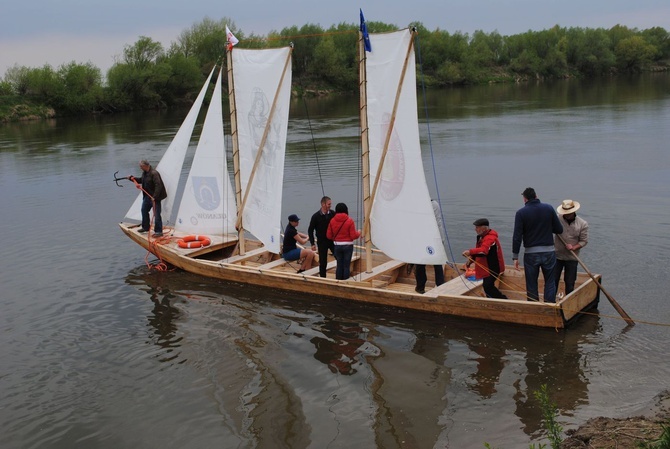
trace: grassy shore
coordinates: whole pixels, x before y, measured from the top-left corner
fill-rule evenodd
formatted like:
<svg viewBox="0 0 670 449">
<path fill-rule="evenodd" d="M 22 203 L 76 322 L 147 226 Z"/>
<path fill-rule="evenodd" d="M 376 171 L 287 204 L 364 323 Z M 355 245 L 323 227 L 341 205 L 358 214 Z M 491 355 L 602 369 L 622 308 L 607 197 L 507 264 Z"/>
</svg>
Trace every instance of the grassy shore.
<svg viewBox="0 0 670 449">
<path fill-rule="evenodd" d="M 56 113 L 54 109 L 44 105 L 27 103 L 21 98 L 17 96 L 0 96 L 0 122 L 3 123 L 17 121 L 42 119 L 55 117 Z"/>
</svg>

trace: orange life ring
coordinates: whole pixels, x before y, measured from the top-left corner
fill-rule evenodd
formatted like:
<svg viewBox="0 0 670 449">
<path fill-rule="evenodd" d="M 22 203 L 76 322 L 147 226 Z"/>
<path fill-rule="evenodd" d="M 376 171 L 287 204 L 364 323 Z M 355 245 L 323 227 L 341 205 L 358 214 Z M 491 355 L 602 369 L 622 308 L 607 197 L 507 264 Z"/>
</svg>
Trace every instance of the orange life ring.
<svg viewBox="0 0 670 449">
<path fill-rule="evenodd" d="M 210 245 L 211 241 L 207 236 L 195 235 L 188 235 L 178 240 L 177 239 L 177 243 L 180 248 L 197 248 L 204 247 Z"/>
</svg>

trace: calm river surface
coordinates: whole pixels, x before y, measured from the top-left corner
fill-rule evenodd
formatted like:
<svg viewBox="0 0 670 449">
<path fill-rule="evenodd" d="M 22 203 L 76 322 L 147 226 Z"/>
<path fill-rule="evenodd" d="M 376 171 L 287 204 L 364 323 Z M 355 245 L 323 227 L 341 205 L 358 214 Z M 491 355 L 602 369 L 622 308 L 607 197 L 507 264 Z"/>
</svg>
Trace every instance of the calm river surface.
<svg viewBox="0 0 670 449">
<path fill-rule="evenodd" d="M 147 269 L 144 252 L 117 228 L 138 192 L 127 183 L 118 189 L 111 178 L 136 173 L 141 157 L 157 163 L 187 111 L 177 111 L 0 125 L 0 166 L 2 253 L 0 264 L 0 447 L 5 448 L 448 448 L 520 448 L 546 440 L 535 392 L 545 383 L 567 430 L 594 416 L 627 416 L 644 410 L 661 390 L 670 389 L 670 319 L 668 271 L 670 267 L 670 74 L 594 83 L 563 82 L 536 86 L 489 86 L 428 93 L 429 122 L 423 121 L 424 160 L 430 188 L 444 208 L 450 249 L 456 258 L 475 242 L 472 221 L 485 215 L 500 234 L 509 263 L 514 212 L 522 206 L 520 191 L 532 185 L 542 201 L 557 205 L 566 197 L 581 201 L 580 215 L 590 223 L 590 242 L 581 255 L 591 271 L 602 273 L 607 290 L 639 325 L 627 329 L 603 294 L 597 316 L 585 316 L 569 331 L 533 329 L 359 305 L 229 284 L 180 272 L 157 272 Z M 292 115 L 285 176 L 283 216 L 297 212 L 305 232 L 309 215 L 318 209 L 323 190 L 337 202 L 345 201 L 357 217 L 357 98 L 296 101 Z"/>
</svg>

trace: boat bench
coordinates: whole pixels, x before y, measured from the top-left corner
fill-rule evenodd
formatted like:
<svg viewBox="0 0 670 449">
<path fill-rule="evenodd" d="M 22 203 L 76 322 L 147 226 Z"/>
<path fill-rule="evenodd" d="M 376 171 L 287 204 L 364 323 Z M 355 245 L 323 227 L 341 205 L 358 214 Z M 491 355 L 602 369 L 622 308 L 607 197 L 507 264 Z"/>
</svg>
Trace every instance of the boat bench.
<svg viewBox="0 0 670 449">
<path fill-rule="evenodd" d="M 288 263 L 290 261 L 286 261 L 283 257 L 281 257 L 275 260 L 256 267 L 256 269 L 261 270 L 270 270 L 274 268 L 279 267 Z"/>
<path fill-rule="evenodd" d="M 463 295 L 482 285 L 482 280 L 471 281 L 466 278 L 464 274 L 460 275 L 460 276 L 450 280 L 441 285 L 426 291 L 423 296 L 434 297 L 445 295 L 453 296 L 454 295 L 458 296 Z"/>
<path fill-rule="evenodd" d="M 319 267 L 317 266 L 312 268 L 311 268 L 302 273 L 303 275 L 308 276 L 319 274 Z M 326 269 L 327 271 L 336 268 L 337 262 L 336 260 L 331 260 L 333 261 L 328 262 Z M 360 258 L 360 256 L 358 255 L 354 255 L 351 261 L 352 263 Z"/>
<path fill-rule="evenodd" d="M 372 272 L 362 272 L 358 275 L 354 276 L 355 280 L 361 282 L 369 281 L 388 272 L 401 267 L 407 263 L 401 261 L 395 260 L 391 260 L 373 268 Z"/>
<path fill-rule="evenodd" d="M 220 260 L 221 262 L 228 263 L 236 263 L 244 261 L 267 252 L 267 248 L 261 247 L 250 251 L 247 251 L 244 255 L 240 255 L 232 256 L 228 258 Z"/>
</svg>

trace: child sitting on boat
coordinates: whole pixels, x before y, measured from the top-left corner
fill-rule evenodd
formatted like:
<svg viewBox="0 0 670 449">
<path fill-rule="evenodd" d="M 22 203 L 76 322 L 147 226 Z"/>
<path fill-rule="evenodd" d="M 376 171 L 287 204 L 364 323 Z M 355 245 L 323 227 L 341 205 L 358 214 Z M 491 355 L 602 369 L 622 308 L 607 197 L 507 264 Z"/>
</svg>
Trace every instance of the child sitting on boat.
<svg viewBox="0 0 670 449">
<path fill-rule="evenodd" d="M 310 249 L 298 248 L 297 243 L 304 244 L 309 240 L 307 235 L 298 231 L 297 229 L 300 219 L 296 214 L 291 214 L 288 218 L 289 222 L 285 229 L 283 245 L 283 258 L 287 261 L 293 261 L 303 259 L 301 266 L 297 273 L 301 273 L 312 267 L 312 261 L 316 253 Z"/>
</svg>

